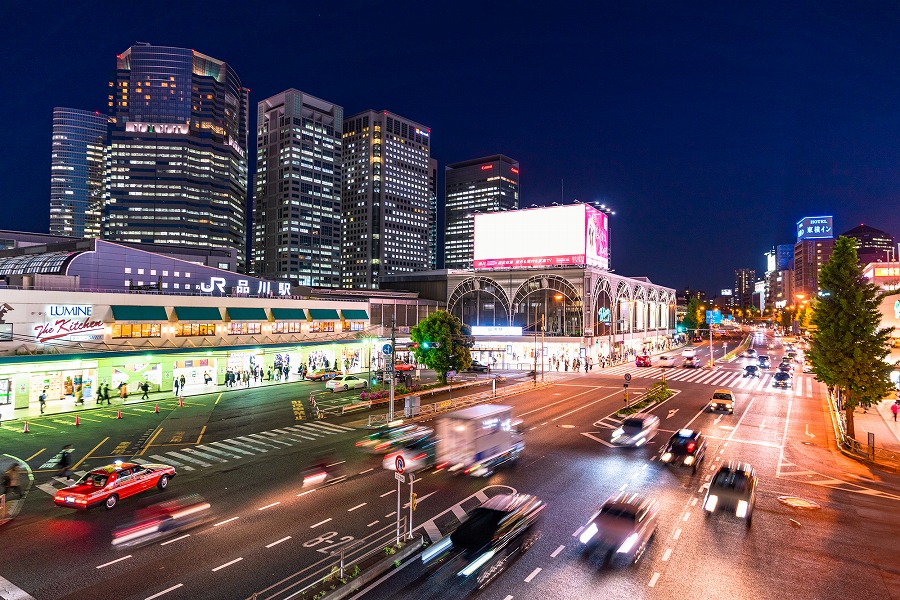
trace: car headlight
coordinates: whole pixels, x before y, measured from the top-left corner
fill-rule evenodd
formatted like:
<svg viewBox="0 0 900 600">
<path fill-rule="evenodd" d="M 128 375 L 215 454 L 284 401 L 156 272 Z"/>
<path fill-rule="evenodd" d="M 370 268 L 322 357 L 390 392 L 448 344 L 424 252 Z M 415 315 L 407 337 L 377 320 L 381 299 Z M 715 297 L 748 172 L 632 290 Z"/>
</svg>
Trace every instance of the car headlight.
<svg viewBox="0 0 900 600">
<path fill-rule="evenodd" d="M 736 512 L 736 516 L 739 518 L 746 518 L 749 506 L 747 501 L 743 500 L 740 500 L 737 505 Z"/>
<path fill-rule="evenodd" d="M 667 452 L 663 453 L 660 459 L 663 462 L 668 462 L 672 459 L 672 455 L 670 452 Z"/>
<path fill-rule="evenodd" d="M 707 499 L 704 505 L 704 509 L 709 512 L 714 512 L 717 504 L 718 498 L 716 495 L 708 495 Z"/>
<path fill-rule="evenodd" d="M 593 522 L 580 534 L 579 541 L 584 544 L 588 543 L 594 536 L 598 531 L 598 527 Z"/>
<path fill-rule="evenodd" d="M 611 437 L 614 440 L 624 434 L 624 429 L 620 427 L 613 432 Z"/>
<path fill-rule="evenodd" d="M 617 551 L 619 553 L 628 553 L 632 548 L 638 539 L 638 533 L 632 533 L 624 542 Z"/>
<path fill-rule="evenodd" d="M 685 465 L 689 465 L 693 464 L 694 460 L 695 460 L 693 456 L 686 456 L 683 462 Z"/>
</svg>

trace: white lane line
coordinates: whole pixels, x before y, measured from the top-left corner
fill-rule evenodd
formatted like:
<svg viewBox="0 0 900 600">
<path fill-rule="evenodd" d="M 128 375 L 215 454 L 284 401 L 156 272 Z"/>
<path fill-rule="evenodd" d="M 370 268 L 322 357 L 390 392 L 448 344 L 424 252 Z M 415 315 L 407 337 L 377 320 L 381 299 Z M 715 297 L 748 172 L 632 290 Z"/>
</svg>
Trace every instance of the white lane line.
<svg viewBox="0 0 900 600">
<path fill-rule="evenodd" d="M 290 537 L 292 536 L 287 536 L 285 537 L 280 539 L 265 546 L 266 548 L 270 548 L 274 546 L 284 542 L 292 538 Z"/>
<path fill-rule="evenodd" d="M 258 510 L 261 511 L 278 505 L 282 502 L 278 501 L 277 501 L 275 502 L 264 506 L 259 508 Z"/>
<path fill-rule="evenodd" d="M 336 463 L 327 464 L 326 467 L 333 467 L 347 462 L 342 460 L 343 461 L 334 462 Z"/>
<path fill-rule="evenodd" d="M 106 563 L 96 566 L 96 569 L 100 569 L 105 567 L 119 562 L 128 559 L 132 557 L 132 555 L 127 555 L 125 556 Z"/>
<path fill-rule="evenodd" d="M 376 520 L 367 525 L 367 527 L 371 527 L 375 525 L 381 521 L 378 520 Z"/>
<path fill-rule="evenodd" d="M 368 504 L 365 502 L 346 510 L 348 511 L 346 512 L 351 512 L 356 510 Z"/>
<path fill-rule="evenodd" d="M 332 518 L 328 518 L 324 520 L 310 526 L 310 528 L 315 528 L 328 522 L 332 520 Z"/>
<path fill-rule="evenodd" d="M 295 496 L 300 497 L 313 492 L 315 491 L 315 489 L 311 489 L 297 494 L 297 495 Z"/>
<path fill-rule="evenodd" d="M 558 556 L 559 554 L 565 547 L 564 545 L 560 545 L 550 556 L 554 558 Z"/>
<path fill-rule="evenodd" d="M 182 582 L 176 585 L 168 588 L 162 591 L 147 597 L 145 600 L 152 600 L 161 596 L 169 592 L 179 588 L 183 587 Z"/>
<path fill-rule="evenodd" d="M 380 495 L 382 498 L 391 494 L 396 493 L 396 490 L 391 490 L 388 492 Z"/>
<path fill-rule="evenodd" d="M 389 518 L 396 514 L 396 511 L 393 511 L 384 516 L 384 518 Z"/>
<path fill-rule="evenodd" d="M 667 548 L 664 553 L 661 560 L 664 562 L 668 561 L 672 553 L 672 549 L 671 548 Z"/>
<path fill-rule="evenodd" d="M 216 572 L 227 567 L 240 561 L 244 558 L 240 557 L 238 558 L 233 560 L 212 569 L 211 572 Z"/>
<path fill-rule="evenodd" d="M 240 518 L 236 516 L 220 522 L 213 525 L 214 527 L 218 527 L 219 526 L 238 519 Z"/>
<path fill-rule="evenodd" d="M 374 468 L 370 468 L 368 469 L 363 471 L 359 473 L 361 475 L 370 472 L 374 470 Z"/>
<path fill-rule="evenodd" d="M 529 583 L 530 583 L 539 572 L 541 572 L 542 568 L 538 567 L 533 570 L 524 580 L 524 582 Z"/>
<path fill-rule="evenodd" d="M 162 546 L 170 544 L 185 538 L 190 537 L 190 534 L 185 534 L 183 535 L 178 537 L 161 543 L 160 545 Z"/>
<path fill-rule="evenodd" d="M 583 525 L 582 527 L 579 527 L 572 535 L 572 537 L 577 537 L 584 529 Z"/>
<path fill-rule="evenodd" d="M 655 587 L 656 584 L 660 576 L 660 572 L 655 572 L 651 578 L 648 584 L 648 587 Z"/>
<path fill-rule="evenodd" d="M 690 504 L 692 507 L 697 505 L 698 499 L 697 497 L 693 497 L 690 503 Z"/>
<path fill-rule="evenodd" d="M 505 597 L 504 600 L 512 600 L 513 598 L 513 596 L 511 595 L 509 595 Z"/>
<path fill-rule="evenodd" d="M 682 532 L 683 531 L 679 528 L 680 529 L 676 529 L 673 535 L 673 540 L 678 540 Z"/>
<path fill-rule="evenodd" d="M 689 520 L 690 516 L 690 512 L 687 512 L 684 514 L 683 521 L 686 522 Z"/>
</svg>

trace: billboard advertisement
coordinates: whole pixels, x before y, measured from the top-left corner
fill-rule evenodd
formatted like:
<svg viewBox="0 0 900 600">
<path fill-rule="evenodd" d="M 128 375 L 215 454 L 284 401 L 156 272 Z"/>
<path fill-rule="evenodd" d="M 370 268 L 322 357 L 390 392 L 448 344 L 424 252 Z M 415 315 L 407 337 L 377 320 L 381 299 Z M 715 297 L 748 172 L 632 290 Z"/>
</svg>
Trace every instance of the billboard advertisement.
<svg viewBox="0 0 900 600">
<path fill-rule="evenodd" d="M 797 222 L 797 242 L 809 239 L 829 239 L 833 238 L 833 216 L 819 216 L 817 217 L 805 217 Z"/>
<path fill-rule="evenodd" d="M 475 269 L 528 268 L 586 265 L 609 269 L 609 227 L 607 214 L 583 204 L 574 205 L 476 214 L 474 218 L 474 248 L 473 265 Z"/>
</svg>

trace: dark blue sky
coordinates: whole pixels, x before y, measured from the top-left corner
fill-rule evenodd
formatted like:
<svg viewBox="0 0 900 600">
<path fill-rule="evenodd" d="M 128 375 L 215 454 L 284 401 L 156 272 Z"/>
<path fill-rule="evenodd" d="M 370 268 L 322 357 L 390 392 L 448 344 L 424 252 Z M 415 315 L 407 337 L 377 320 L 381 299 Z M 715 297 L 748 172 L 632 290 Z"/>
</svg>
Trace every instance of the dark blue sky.
<svg viewBox="0 0 900 600">
<path fill-rule="evenodd" d="M 794 224 L 803 216 L 834 213 L 838 233 L 864 222 L 900 236 L 900 4 L 819 2 L 763 4 L 643 2 L 360 2 L 153 2 L 50 5 L 7 1 L 0 3 L 2 86 L 0 97 L 0 229 L 48 230 L 51 112 L 54 105 L 105 110 L 106 85 L 117 54 L 137 41 L 192 48 L 232 64 L 251 93 L 252 115 L 258 101 L 291 86 L 344 106 L 346 115 L 365 108 L 388 109 L 432 127 L 433 153 L 441 165 L 494 153 L 504 153 L 521 161 L 521 206 L 560 200 L 560 181 L 565 179 L 565 200 L 601 200 L 617 210 L 611 222 L 613 268 L 623 275 L 646 275 L 659 284 L 714 290 L 732 286 L 734 267 L 764 268 L 762 253 L 775 244 L 795 241 Z"/>
</svg>

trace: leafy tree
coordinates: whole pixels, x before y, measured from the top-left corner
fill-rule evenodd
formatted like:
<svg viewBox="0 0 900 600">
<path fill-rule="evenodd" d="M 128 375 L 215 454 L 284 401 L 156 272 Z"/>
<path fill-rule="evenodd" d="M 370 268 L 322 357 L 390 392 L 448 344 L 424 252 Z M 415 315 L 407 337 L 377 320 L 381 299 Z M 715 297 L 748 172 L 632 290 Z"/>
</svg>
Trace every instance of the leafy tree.
<svg viewBox="0 0 900 600">
<path fill-rule="evenodd" d="M 820 298 L 811 314 L 811 322 L 816 327 L 812 335 L 809 356 L 816 378 L 832 388 L 840 391 L 846 416 L 847 434 L 855 438 L 853 411 L 858 406 L 868 407 L 882 400 L 891 390 L 889 375 L 891 366 L 884 360 L 889 351 L 887 344 L 893 328 L 881 328 L 878 288 L 862 276 L 862 269 L 857 262 L 856 241 L 842 235 L 835 243 L 831 258 L 821 269 L 819 278 Z"/>
<path fill-rule="evenodd" d="M 779 314 L 778 318 L 778 322 L 785 330 L 789 330 L 791 327 L 791 323 L 793 315 L 793 311 L 783 309 Z"/>
<path fill-rule="evenodd" d="M 457 317 L 446 311 L 437 311 L 412 328 L 410 334 L 412 341 L 418 345 L 414 352 L 417 361 L 435 370 L 441 383 L 446 383 L 446 373 L 451 370 L 462 371 L 469 368 L 472 362 L 470 350 L 474 342 L 470 327 L 462 323 Z"/>
<path fill-rule="evenodd" d="M 689 333 L 700 328 L 705 321 L 705 316 L 699 300 L 696 296 L 692 296 L 688 302 L 682 324 Z"/>
</svg>

